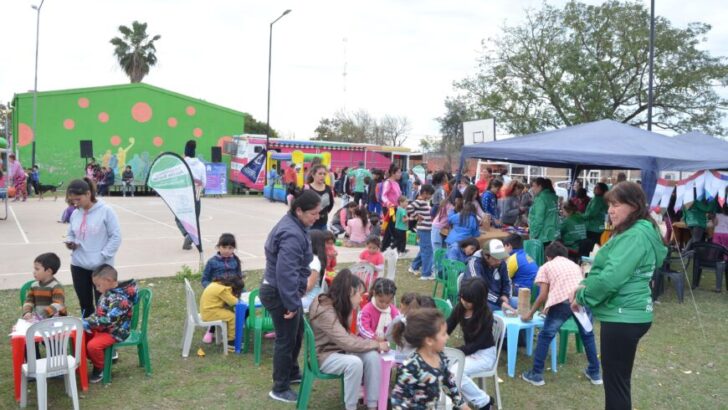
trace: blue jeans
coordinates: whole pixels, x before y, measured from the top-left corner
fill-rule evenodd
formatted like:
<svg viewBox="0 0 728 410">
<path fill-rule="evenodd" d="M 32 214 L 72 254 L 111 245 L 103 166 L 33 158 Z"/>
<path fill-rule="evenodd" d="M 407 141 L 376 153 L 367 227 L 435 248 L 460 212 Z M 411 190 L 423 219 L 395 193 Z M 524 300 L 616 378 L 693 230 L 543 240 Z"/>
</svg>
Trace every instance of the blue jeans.
<svg viewBox="0 0 728 410">
<path fill-rule="evenodd" d="M 532 371 L 537 374 L 543 375 L 544 371 L 545 360 L 550 344 L 564 322 L 573 316 L 570 306 L 568 302 L 564 302 L 559 304 L 554 305 L 549 308 L 544 324 L 538 336 L 537 344 L 534 356 L 534 362 Z M 587 332 L 585 331 L 578 320 L 574 318 L 578 328 L 589 364 L 587 371 L 590 375 L 594 376 L 599 375 L 600 364 L 598 359 L 594 335 L 593 331 Z"/>
<path fill-rule="evenodd" d="M 447 245 L 447 254 L 446 258 L 452 260 L 460 261 L 461 262 L 466 263 L 468 257 L 462 252 L 457 241 Z"/>
<path fill-rule="evenodd" d="M 437 228 L 433 226 L 431 232 L 431 240 L 433 251 L 444 247 L 444 245 L 442 237 L 440 234 L 440 228 Z"/>
<path fill-rule="evenodd" d="M 380 216 L 382 215 L 382 206 L 380 203 L 376 202 L 369 202 L 368 207 L 368 211 L 371 213 L 375 213 Z"/>
<path fill-rule="evenodd" d="M 431 230 L 418 230 L 417 233 L 419 240 L 419 252 L 413 261 L 410 267 L 414 270 L 417 270 L 421 268 L 421 277 L 430 277 L 432 274 L 433 256 L 433 252 L 431 238 Z"/>
</svg>

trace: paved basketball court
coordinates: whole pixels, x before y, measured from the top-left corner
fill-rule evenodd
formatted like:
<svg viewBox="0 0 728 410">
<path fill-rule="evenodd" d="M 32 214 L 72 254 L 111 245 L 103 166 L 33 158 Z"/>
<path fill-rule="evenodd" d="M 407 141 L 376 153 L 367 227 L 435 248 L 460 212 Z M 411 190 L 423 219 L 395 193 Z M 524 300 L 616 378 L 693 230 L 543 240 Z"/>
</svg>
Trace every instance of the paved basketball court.
<svg viewBox="0 0 728 410">
<path fill-rule="evenodd" d="M 181 249 L 183 239 L 168 208 L 159 197 L 137 197 L 133 198 L 105 197 L 104 201 L 111 205 L 117 214 L 122 230 L 122 244 L 116 256 L 115 264 L 122 278 L 142 278 L 172 276 L 185 264 L 196 269 L 199 262 L 199 254 L 195 249 L 187 251 Z M 0 221 L 0 289 L 18 288 L 25 282 L 32 279 L 32 268 L 34 257 L 44 252 L 55 252 L 61 257 L 62 265 L 57 278 L 64 284 L 71 284 L 70 267 L 70 252 L 63 243 L 69 225 L 57 222 L 66 206 L 61 194 L 58 200 L 29 198 L 27 202 L 10 202 L 8 220 Z M 245 197 L 203 198 L 200 220 L 205 262 L 214 253 L 216 241 L 222 232 L 231 232 L 236 236 L 238 247 L 237 253 L 243 262 L 244 270 L 263 269 L 265 262 L 263 246 L 271 227 L 276 224 L 287 210 L 283 203 L 272 203 L 261 197 Z M 338 262 L 356 261 L 361 249 L 339 248 Z M 411 250 L 413 256 L 417 253 Z"/>
</svg>

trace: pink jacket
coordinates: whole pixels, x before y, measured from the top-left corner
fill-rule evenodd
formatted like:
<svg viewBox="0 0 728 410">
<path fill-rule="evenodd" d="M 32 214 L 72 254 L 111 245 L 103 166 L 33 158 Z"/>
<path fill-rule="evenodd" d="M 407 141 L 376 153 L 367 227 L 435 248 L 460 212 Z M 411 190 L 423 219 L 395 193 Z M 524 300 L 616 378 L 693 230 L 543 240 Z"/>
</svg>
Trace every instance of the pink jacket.
<svg viewBox="0 0 728 410">
<path fill-rule="evenodd" d="M 358 315 L 357 324 L 358 331 L 360 336 L 366 339 L 376 339 L 376 331 L 381 313 L 379 311 L 373 304 L 372 302 L 368 302 L 361 310 Z M 392 320 L 399 316 L 399 312 L 393 303 L 390 307 Z"/>
<path fill-rule="evenodd" d="M 382 188 L 382 203 L 384 207 L 397 207 L 399 198 L 402 194 L 399 184 L 388 179 L 384 181 Z"/>
</svg>

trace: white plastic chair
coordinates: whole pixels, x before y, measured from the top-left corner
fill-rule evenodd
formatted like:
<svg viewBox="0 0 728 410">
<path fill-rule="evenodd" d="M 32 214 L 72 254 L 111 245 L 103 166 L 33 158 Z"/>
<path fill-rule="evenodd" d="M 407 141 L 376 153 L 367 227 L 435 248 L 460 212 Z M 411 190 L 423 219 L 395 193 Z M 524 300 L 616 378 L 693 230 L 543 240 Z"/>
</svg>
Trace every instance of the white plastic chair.
<svg viewBox="0 0 728 410">
<path fill-rule="evenodd" d="M 388 248 L 383 254 L 385 262 L 384 273 L 384 277 L 385 277 L 394 281 L 396 274 L 396 268 L 397 262 L 399 257 L 397 251 L 393 248 Z"/>
<path fill-rule="evenodd" d="M 372 278 L 374 275 L 374 267 L 370 264 L 366 263 L 359 262 L 352 264 L 349 269 L 355 277 L 356 276 L 363 281 L 366 289 L 368 291 L 373 282 Z"/>
<path fill-rule="evenodd" d="M 494 363 L 493 368 L 488 371 L 469 376 L 474 380 L 478 379 L 478 384 L 481 389 L 485 391 L 485 378 L 489 377 L 493 377 L 495 386 L 497 408 L 502 410 L 497 372 L 498 364 L 501 351 L 506 332 L 505 324 L 502 318 L 494 315 L 493 330 L 493 337 L 496 344 L 496 359 Z"/>
<path fill-rule="evenodd" d="M 30 326 L 26 334 L 26 341 L 27 363 L 22 365 L 21 378 L 21 389 L 20 407 L 24 409 L 27 405 L 28 385 L 28 378 L 33 376 L 36 380 L 38 403 L 38 409 L 43 410 L 47 409 L 47 378 L 63 375 L 64 379 L 66 394 L 72 398 L 74 410 L 78 410 L 79 406 L 78 396 L 75 373 L 78 366 L 82 347 L 81 343 L 83 336 L 83 324 L 81 319 L 72 317 L 59 317 L 44 320 Z M 37 336 L 41 337 L 46 350 L 46 358 L 36 359 L 36 346 L 35 341 Z M 74 354 L 70 355 L 68 351 L 69 340 L 75 331 Z"/>
<path fill-rule="evenodd" d="M 448 360 L 449 366 L 450 369 L 455 371 L 455 379 L 456 385 L 460 390 L 461 386 L 461 383 L 464 370 L 465 360 L 465 355 L 461 350 L 449 347 L 445 347 L 444 353 Z M 441 392 L 437 407 L 439 409 L 451 409 L 453 408 L 451 399 L 443 392 Z"/>
<path fill-rule="evenodd" d="M 202 327 L 206 329 L 212 326 L 220 327 L 221 332 L 215 332 L 215 339 L 216 343 L 222 343 L 224 356 L 228 354 L 228 350 L 226 344 L 228 339 L 227 336 L 227 323 L 221 320 L 211 321 L 203 321 L 200 316 L 197 306 L 196 297 L 194 292 L 188 280 L 185 277 L 185 283 L 186 305 L 187 311 L 184 328 L 182 344 L 182 356 L 186 358 L 189 354 L 194 333 L 195 327 Z"/>
</svg>

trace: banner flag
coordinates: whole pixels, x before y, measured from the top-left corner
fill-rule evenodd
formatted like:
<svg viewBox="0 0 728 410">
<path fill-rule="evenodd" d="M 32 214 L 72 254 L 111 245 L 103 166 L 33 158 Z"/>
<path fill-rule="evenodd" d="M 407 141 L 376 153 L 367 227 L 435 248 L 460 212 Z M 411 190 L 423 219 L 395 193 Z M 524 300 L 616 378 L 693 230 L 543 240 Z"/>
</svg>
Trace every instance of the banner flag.
<svg viewBox="0 0 728 410">
<path fill-rule="evenodd" d="M 147 179 L 147 185 L 156 191 L 172 212 L 176 218 L 180 221 L 181 225 L 197 247 L 200 252 L 202 252 L 199 223 L 196 213 L 195 204 L 195 188 L 191 171 L 184 159 L 175 153 L 166 152 L 159 155 L 152 163 Z"/>
<path fill-rule="evenodd" d="M 206 195 L 222 195 L 227 194 L 227 169 L 225 163 L 205 163 L 206 173 L 206 183 L 204 191 Z"/>
<path fill-rule="evenodd" d="M 254 185 L 258 180 L 260 174 L 264 167 L 265 162 L 266 158 L 266 151 L 264 148 L 260 153 L 240 169 L 241 174 L 251 181 Z"/>
<path fill-rule="evenodd" d="M 689 208 L 695 200 L 701 200 L 705 198 L 710 201 L 717 199 L 720 205 L 723 206 L 726 200 L 726 188 L 728 188 L 728 175 L 712 170 L 710 171 L 699 171 L 686 178 L 677 181 L 673 181 L 662 179 L 658 180 L 650 205 L 650 208 L 657 211 L 668 206 L 672 192 L 676 189 L 676 197 L 674 210 L 678 211 L 684 206 Z"/>
</svg>

